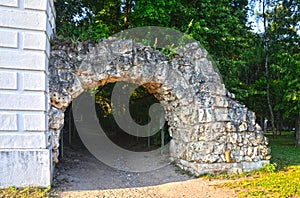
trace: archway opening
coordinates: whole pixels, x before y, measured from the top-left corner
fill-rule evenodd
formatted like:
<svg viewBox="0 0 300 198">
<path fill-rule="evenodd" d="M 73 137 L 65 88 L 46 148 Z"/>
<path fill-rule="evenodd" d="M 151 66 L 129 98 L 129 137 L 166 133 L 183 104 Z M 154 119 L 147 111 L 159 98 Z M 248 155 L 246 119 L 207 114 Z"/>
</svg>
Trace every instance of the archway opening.
<svg viewBox="0 0 300 198">
<path fill-rule="evenodd" d="M 69 190 L 105 189 L 112 188 L 137 187 L 155 185 L 176 181 L 182 181 L 191 178 L 187 175 L 183 175 L 176 172 L 177 168 L 170 164 L 160 170 L 151 170 L 148 172 L 134 172 L 119 170 L 114 167 L 110 167 L 103 163 L 89 152 L 81 139 L 76 127 L 76 120 L 74 120 L 71 103 L 65 112 L 65 120 L 63 129 L 61 133 L 60 152 L 60 161 L 57 167 L 55 179 L 60 185 L 60 186 Z M 168 144 L 171 138 L 168 131 L 168 123 L 163 118 L 163 125 L 152 128 L 148 127 L 148 129 L 156 132 L 148 137 L 139 137 L 139 131 L 136 131 L 136 136 L 129 134 L 119 127 L 112 113 L 113 105 L 111 101 L 112 90 L 116 83 L 107 83 L 106 85 L 97 87 L 88 92 L 95 97 L 95 102 L 94 106 L 97 114 L 95 118 L 99 122 L 107 137 L 116 145 L 124 149 L 135 152 L 147 152 L 158 149 L 161 151 L 160 156 L 154 155 L 150 156 L 152 162 L 163 160 L 170 162 L 169 157 L 169 148 Z M 140 125 L 147 125 L 151 118 L 161 119 L 161 117 L 165 115 L 149 116 L 149 109 L 154 104 L 159 103 L 155 96 L 147 90 L 146 86 L 140 86 L 132 93 L 129 103 L 129 110 L 133 121 Z M 133 84 L 130 83 L 123 83 L 124 88 Z M 149 165 L 149 160 L 145 160 L 144 166 Z M 107 155 L 112 154 L 108 150 Z M 119 162 L 122 163 L 122 158 Z"/>
<path fill-rule="evenodd" d="M 160 121 L 160 125 L 152 126 L 147 127 L 147 133 L 150 135 L 146 137 L 140 137 L 139 134 L 140 132 L 138 127 L 128 127 L 131 133 L 129 134 L 119 126 L 114 117 L 112 108 L 114 108 L 111 99 L 112 94 L 112 90 L 116 83 L 109 83 L 104 86 L 95 89 L 96 103 L 95 107 L 97 113 L 97 117 L 101 126 L 106 134 L 110 139 L 113 142 L 117 145 L 125 149 L 137 152 L 142 151 L 150 151 L 156 149 L 165 145 L 170 141 L 170 136 L 168 132 L 168 125 L 164 118 L 164 114 L 155 116 L 154 119 L 158 119 Z M 150 107 L 154 104 L 159 103 L 153 94 L 149 93 L 147 89 L 142 86 L 140 86 L 134 90 L 130 97 L 129 104 L 129 109 L 126 109 L 126 104 L 119 104 L 118 106 L 123 107 L 122 111 L 128 111 L 132 118 L 132 121 L 139 125 L 146 125 L 150 122 L 151 118 L 149 115 L 149 111 Z M 125 88 L 132 85 L 134 84 L 128 83 L 123 83 L 124 90 Z M 121 100 L 121 95 L 118 95 L 117 100 Z M 132 123 L 128 123 L 129 125 Z"/>
<path fill-rule="evenodd" d="M 131 134 L 128 133 L 118 126 L 113 114 L 113 105 L 111 100 L 112 90 L 116 83 L 108 83 L 103 86 L 98 86 L 92 90 L 90 90 L 91 94 L 95 96 L 95 103 L 96 115 L 95 120 L 96 118 L 108 138 L 117 145 L 125 149 L 137 152 L 142 151 L 150 151 L 166 145 L 170 142 L 171 137 L 168 132 L 169 127 L 167 122 L 164 118 L 164 114 L 160 115 L 155 115 L 154 119 L 158 119 L 160 126 L 152 126 L 147 127 L 149 136 L 145 137 L 139 137 L 140 132 L 138 127 L 135 128 L 131 127 Z M 146 125 L 150 122 L 151 118 L 149 115 L 149 110 L 152 105 L 159 103 L 159 100 L 144 87 L 140 86 L 135 89 L 130 98 L 129 103 L 129 109 L 124 109 L 125 104 L 120 104 L 117 106 L 123 106 L 123 110 L 128 111 L 132 117 L 132 121 L 139 125 Z M 61 136 L 61 147 L 60 149 L 63 155 L 63 146 L 76 147 L 84 147 L 83 143 L 80 139 L 73 116 L 72 107 L 72 102 L 66 110 L 65 113 L 64 125 Z M 124 88 L 134 84 L 124 82 Z M 166 148 L 164 152 L 167 152 Z"/>
</svg>

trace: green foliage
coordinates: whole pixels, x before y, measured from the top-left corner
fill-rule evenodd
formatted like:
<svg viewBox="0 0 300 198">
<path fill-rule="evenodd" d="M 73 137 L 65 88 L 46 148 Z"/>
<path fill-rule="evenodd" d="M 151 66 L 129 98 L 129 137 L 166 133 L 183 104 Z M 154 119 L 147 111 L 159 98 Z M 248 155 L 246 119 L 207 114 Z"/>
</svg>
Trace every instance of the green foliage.
<svg viewBox="0 0 300 198">
<path fill-rule="evenodd" d="M 275 124 L 277 128 L 281 127 L 286 120 L 294 122 L 293 127 L 295 127 L 295 121 L 299 113 L 299 100 L 297 100 L 299 96 L 299 72 L 300 70 L 298 57 L 300 52 L 299 43 L 300 39 L 299 30 L 299 21 L 300 15 L 299 8 L 300 4 L 299 0 L 286 1 L 270 0 L 259 1 L 253 0 L 249 2 L 253 10 L 255 5 L 259 4 L 265 8 L 258 13 L 251 12 L 256 15 L 256 19 L 266 24 L 265 29 L 260 29 L 261 35 L 255 34 L 251 35 L 248 40 L 250 48 L 244 53 L 248 59 L 243 70 L 242 78 L 240 79 L 241 85 L 235 87 L 234 91 L 241 94 L 237 97 L 258 114 L 258 116 L 262 121 L 265 117 L 271 120 L 271 116 L 267 113 L 266 108 L 268 108 L 266 99 L 267 97 L 267 91 L 266 84 L 269 83 L 270 102 L 275 118 Z M 268 79 L 266 79 L 266 74 L 265 69 L 267 65 L 268 69 Z M 238 88 L 242 87 L 242 91 Z"/>
<path fill-rule="evenodd" d="M 274 173 L 276 171 L 277 167 L 277 163 L 271 163 L 269 164 L 265 164 L 263 167 L 262 171 L 268 173 Z"/>
<path fill-rule="evenodd" d="M 97 41 L 102 38 L 105 38 L 111 35 L 112 31 L 110 26 L 102 21 L 97 17 L 97 13 L 102 13 L 107 6 L 107 1 L 97 0 L 56 0 L 55 4 L 57 15 L 56 21 L 57 31 L 57 35 L 66 39 L 71 38 L 75 38 L 80 41 L 92 40 Z"/>
<path fill-rule="evenodd" d="M 132 14 L 132 21 L 133 27 L 150 26 L 159 26 L 170 27 L 171 22 L 173 13 L 176 9 L 176 5 L 180 4 L 180 1 L 172 0 L 154 0 L 150 1 L 146 0 L 136 0 L 135 3 L 134 11 Z"/>
<path fill-rule="evenodd" d="M 53 195 L 50 190 L 51 189 L 50 186 L 47 188 L 28 187 L 24 188 L 17 188 L 13 186 L 5 189 L 0 189 L 0 197 L 5 198 L 9 198 L 13 197 L 18 198 L 29 198 L 27 197 L 34 198 L 45 198 L 51 196 L 49 195 Z"/>
</svg>

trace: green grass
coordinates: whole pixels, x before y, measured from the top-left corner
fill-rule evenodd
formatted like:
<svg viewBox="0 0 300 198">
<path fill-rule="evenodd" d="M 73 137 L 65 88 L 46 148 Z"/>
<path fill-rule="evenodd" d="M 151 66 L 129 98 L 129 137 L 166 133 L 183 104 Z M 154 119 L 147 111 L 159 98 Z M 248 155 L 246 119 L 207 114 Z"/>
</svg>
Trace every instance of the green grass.
<svg viewBox="0 0 300 198">
<path fill-rule="evenodd" d="M 272 151 L 272 155 L 271 164 L 265 166 L 263 169 L 246 174 L 241 175 L 239 179 L 235 181 L 226 183 L 222 185 L 231 188 L 235 189 L 238 193 L 240 197 L 300 197 L 300 149 L 294 147 L 294 137 L 289 133 L 283 133 L 283 135 L 273 139 L 273 137 L 269 136 L 270 147 Z"/>
<path fill-rule="evenodd" d="M 0 197 L 3 198 L 41 198 L 50 197 L 51 194 L 50 187 L 46 188 L 30 187 L 23 188 L 9 187 L 10 188 L 0 189 Z"/>
</svg>

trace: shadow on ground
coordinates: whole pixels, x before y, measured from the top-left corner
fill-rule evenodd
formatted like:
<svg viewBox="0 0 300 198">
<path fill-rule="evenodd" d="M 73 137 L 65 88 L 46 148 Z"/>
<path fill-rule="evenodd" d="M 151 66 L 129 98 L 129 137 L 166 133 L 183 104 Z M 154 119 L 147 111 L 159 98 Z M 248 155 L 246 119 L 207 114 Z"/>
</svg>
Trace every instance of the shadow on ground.
<svg viewBox="0 0 300 198">
<path fill-rule="evenodd" d="M 173 165 L 169 163 L 168 165 L 156 170 L 148 172 L 139 172 L 141 173 L 123 171 L 108 166 L 97 159 L 82 145 L 78 145 L 70 147 L 70 146 L 64 148 L 64 156 L 56 167 L 55 174 L 53 182 L 53 186 L 63 191 L 78 190 L 96 190 L 115 189 L 137 187 L 142 187 L 163 184 L 171 182 L 185 181 L 193 178 L 181 172 Z M 164 158 L 168 159 L 168 154 L 165 154 Z M 152 159 L 155 160 L 155 155 Z"/>
</svg>

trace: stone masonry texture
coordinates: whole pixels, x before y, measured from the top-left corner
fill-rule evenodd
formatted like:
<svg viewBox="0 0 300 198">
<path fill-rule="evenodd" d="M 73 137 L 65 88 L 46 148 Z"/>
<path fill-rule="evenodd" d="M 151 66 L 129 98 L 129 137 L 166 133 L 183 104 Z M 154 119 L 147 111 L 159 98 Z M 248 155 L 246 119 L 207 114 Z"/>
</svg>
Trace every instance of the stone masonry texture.
<svg viewBox="0 0 300 198">
<path fill-rule="evenodd" d="M 49 69 L 50 76 L 49 83 L 51 105 L 49 123 L 50 130 L 52 134 L 52 144 L 54 161 L 58 162 L 58 151 L 60 131 L 64 122 L 64 111 L 72 101 L 85 90 L 110 82 L 125 81 L 142 85 L 159 100 L 165 111 L 165 117 L 169 125 L 169 134 L 171 135 L 170 150 L 171 159 L 183 169 L 187 170 L 197 175 L 220 172 L 241 172 L 260 168 L 270 159 L 270 151 L 267 138 L 263 136 L 261 128 L 255 121 L 255 114 L 239 103 L 234 99 L 234 95 L 227 91 L 218 74 L 214 69 L 212 61 L 208 57 L 208 53 L 196 43 L 190 43 L 181 48 L 176 49 L 176 53 L 170 57 L 158 51 L 131 40 L 111 38 L 102 40 L 98 43 L 74 43 L 68 42 L 56 43 L 52 47 Z"/>
</svg>

